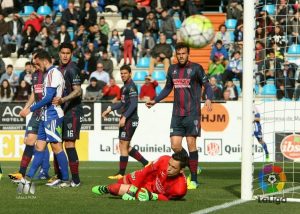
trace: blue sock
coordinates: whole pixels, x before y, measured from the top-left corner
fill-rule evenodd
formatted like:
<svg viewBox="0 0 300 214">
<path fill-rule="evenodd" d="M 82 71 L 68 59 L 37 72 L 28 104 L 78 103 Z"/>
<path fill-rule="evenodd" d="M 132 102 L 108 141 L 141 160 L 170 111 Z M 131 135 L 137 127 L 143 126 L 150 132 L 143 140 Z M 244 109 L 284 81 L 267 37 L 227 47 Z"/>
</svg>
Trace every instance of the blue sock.
<svg viewBox="0 0 300 214">
<path fill-rule="evenodd" d="M 263 141 L 262 146 L 265 152 L 265 154 L 269 154 L 266 143 L 264 142 Z"/>
<path fill-rule="evenodd" d="M 68 167 L 68 161 L 66 155 L 64 151 L 59 152 L 61 153 L 56 154 L 56 157 L 58 162 L 59 168 L 61 172 L 62 176 L 62 180 L 64 181 L 68 181 L 69 180 Z"/>
<path fill-rule="evenodd" d="M 36 151 L 35 149 L 34 156 L 31 166 L 27 175 L 29 178 L 33 178 L 36 172 L 41 165 L 43 160 L 44 155 L 44 151 Z"/>
<path fill-rule="evenodd" d="M 44 155 L 41 168 L 42 168 L 42 169 L 45 174 L 49 174 L 48 173 L 50 167 L 50 163 L 49 162 L 50 156 L 49 151 L 47 146 L 44 152 Z"/>
</svg>

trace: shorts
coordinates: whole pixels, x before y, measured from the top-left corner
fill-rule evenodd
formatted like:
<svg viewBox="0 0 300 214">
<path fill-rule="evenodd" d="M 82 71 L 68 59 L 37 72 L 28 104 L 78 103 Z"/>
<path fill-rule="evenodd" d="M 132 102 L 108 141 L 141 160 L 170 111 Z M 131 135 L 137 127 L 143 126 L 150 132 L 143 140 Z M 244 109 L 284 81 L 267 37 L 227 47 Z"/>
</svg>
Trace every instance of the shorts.
<svg viewBox="0 0 300 214">
<path fill-rule="evenodd" d="M 130 141 L 132 138 L 138 125 L 138 120 L 128 119 L 127 121 L 126 119 L 125 126 L 120 128 L 119 129 L 119 140 L 128 141 Z"/>
<path fill-rule="evenodd" d="M 29 136 L 27 135 L 30 134 L 38 134 L 39 126 L 41 119 L 40 121 L 40 116 L 36 115 L 33 114 L 31 118 L 28 123 L 28 124 L 26 128 L 25 137 Z"/>
<path fill-rule="evenodd" d="M 82 106 L 80 106 L 72 109 L 66 112 L 65 112 L 63 124 L 63 132 L 62 137 L 64 141 L 75 141 L 78 139 L 79 139 L 82 122 L 81 118 L 83 117 L 83 111 Z"/>
<path fill-rule="evenodd" d="M 180 136 L 184 137 L 189 136 L 200 136 L 200 133 L 199 116 L 172 116 L 170 128 L 170 136 Z"/>
<path fill-rule="evenodd" d="M 45 121 L 41 121 L 39 125 L 38 136 L 38 140 L 40 140 L 52 143 L 62 142 L 62 131 L 63 117 L 61 118 L 59 118 L 51 120 Z"/>
<path fill-rule="evenodd" d="M 140 188 L 145 188 L 150 191 L 153 192 L 152 188 L 153 182 L 144 178 L 146 177 L 142 174 L 145 173 L 143 170 L 137 170 L 139 171 L 135 171 L 129 174 L 126 174 L 123 178 L 119 179 L 118 183 L 123 184 L 132 184 L 137 187 Z"/>
</svg>

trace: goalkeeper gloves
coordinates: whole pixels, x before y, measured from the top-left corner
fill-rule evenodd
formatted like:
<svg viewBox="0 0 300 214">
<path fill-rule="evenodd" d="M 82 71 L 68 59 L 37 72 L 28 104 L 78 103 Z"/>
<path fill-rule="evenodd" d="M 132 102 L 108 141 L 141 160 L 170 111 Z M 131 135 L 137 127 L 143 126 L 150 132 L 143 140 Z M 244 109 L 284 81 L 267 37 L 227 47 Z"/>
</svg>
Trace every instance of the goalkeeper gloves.
<svg viewBox="0 0 300 214">
<path fill-rule="evenodd" d="M 149 191 L 145 188 L 141 188 L 141 189 L 138 193 L 138 197 L 139 201 L 154 201 L 158 200 L 158 194 L 154 193 L 153 193 Z"/>
<path fill-rule="evenodd" d="M 122 199 L 125 200 L 135 200 L 135 196 L 138 189 L 138 188 L 133 185 L 131 185 L 127 192 L 122 196 Z"/>
</svg>

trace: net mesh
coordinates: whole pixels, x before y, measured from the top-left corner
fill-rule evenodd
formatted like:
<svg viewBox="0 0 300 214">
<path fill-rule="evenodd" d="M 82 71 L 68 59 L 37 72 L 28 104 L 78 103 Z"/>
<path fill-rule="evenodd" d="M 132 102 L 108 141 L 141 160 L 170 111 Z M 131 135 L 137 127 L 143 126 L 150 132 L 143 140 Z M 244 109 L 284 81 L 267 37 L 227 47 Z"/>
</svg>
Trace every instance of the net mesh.
<svg viewBox="0 0 300 214">
<path fill-rule="evenodd" d="M 256 94 L 253 108 L 256 119 L 260 118 L 260 122 L 253 122 L 255 133 L 253 148 L 254 160 L 253 190 L 255 196 L 270 196 L 300 199 L 300 110 L 298 78 L 299 74 L 298 64 L 300 64 L 300 36 L 297 35 L 300 31 L 300 8 L 297 1 L 288 1 L 280 0 L 274 1 L 264 0 L 257 3 L 255 7 L 256 13 L 255 59 L 256 63 L 256 70 L 254 73 L 254 89 Z M 263 146 L 264 142 L 269 154 L 269 158 Z"/>
</svg>

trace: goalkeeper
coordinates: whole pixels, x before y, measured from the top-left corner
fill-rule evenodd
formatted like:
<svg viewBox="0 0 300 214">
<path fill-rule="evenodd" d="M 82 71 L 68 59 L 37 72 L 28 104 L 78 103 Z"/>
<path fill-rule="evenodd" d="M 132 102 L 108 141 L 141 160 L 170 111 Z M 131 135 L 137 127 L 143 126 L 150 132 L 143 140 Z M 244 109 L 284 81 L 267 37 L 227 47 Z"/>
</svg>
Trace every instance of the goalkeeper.
<svg viewBox="0 0 300 214">
<path fill-rule="evenodd" d="M 118 196 L 122 196 L 122 200 L 134 200 L 138 199 L 140 201 L 161 200 L 163 201 L 180 199 L 180 198 L 184 197 L 187 191 L 187 186 L 186 179 L 184 173 L 184 169 L 188 162 L 188 157 L 187 153 L 179 152 L 181 153 L 175 153 L 171 156 L 161 156 L 160 158 L 144 168 L 126 175 L 122 178 L 116 183 L 110 185 L 106 185 L 94 186 L 91 191 L 96 194 L 101 195 L 110 193 L 110 194 Z"/>
</svg>

